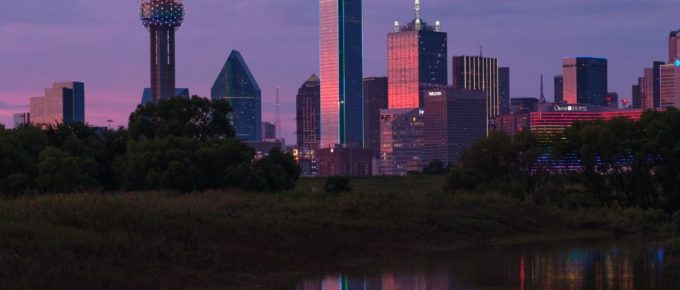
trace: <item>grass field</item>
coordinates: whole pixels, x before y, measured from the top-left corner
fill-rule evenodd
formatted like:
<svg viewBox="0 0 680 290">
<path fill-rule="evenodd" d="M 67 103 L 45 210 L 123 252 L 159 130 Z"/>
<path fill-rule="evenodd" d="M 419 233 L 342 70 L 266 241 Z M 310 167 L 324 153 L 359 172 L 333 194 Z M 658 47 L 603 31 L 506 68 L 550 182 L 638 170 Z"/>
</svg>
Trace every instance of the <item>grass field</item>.
<svg viewBox="0 0 680 290">
<path fill-rule="evenodd" d="M 529 240 L 578 234 L 656 231 L 668 227 L 666 217 L 659 213 L 632 209 L 585 209 L 568 211 L 549 206 L 517 201 L 497 194 L 471 194 L 454 196 L 442 192 L 443 177 L 406 177 L 352 179 L 353 192 L 332 195 L 323 193 L 324 179 L 303 179 L 295 191 L 279 194 L 257 194 L 234 191 L 179 195 L 160 192 L 56 195 L 0 200 L 0 289 L 285 289 L 291 289 L 298 278 L 323 272 L 341 264 L 360 258 L 375 257 L 397 253 L 454 249 L 474 244 Z"/>
</svg>

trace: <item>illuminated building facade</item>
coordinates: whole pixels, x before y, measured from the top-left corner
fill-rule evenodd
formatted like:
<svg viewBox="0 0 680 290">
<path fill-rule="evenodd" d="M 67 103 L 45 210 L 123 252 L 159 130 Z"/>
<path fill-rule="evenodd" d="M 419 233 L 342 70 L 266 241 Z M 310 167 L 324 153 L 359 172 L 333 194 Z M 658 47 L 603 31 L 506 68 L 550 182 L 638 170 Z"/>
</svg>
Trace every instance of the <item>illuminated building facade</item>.
<svg viewBox="0 0 680 290">
<path fill-rule="evenodd" d="M 453 88 L 459 90 L 464 90 L 481 91 L 485 92 L 487 99 L 487 117 L 488 127 L 491 128 L 495 119 L 500 113 L 500 106 L 501 104 L 499 92 L 499 83 L 497 59 L 478 56 L 457 56 L 453 58 Z"/>
<path fill-rule="evenodd" d="M 296 98 L 297 141 L 297 144 L 300 149 L 315 149 L 319 147 L 321 130 L 320 119 L 320 79 L 315 75 L 311 75 L 299 89 Z"/>
<path fill-rule="evenodd" d="M 261 125 L 261 91 L 258 84 L 240 53 L 235 50 L 233 50 L 213 85 L 211 91 L 211 96 L 212 100 L 225 99 L 230 102 L 233 110 L 231 114 L 231 121 L 234 127 L 236 133 L 236 137 L 244 141 L 256 142 L 262 140 Z"/>
<path fill-rule="evenodd" d="M 388 78 L 383 77 L 364 78 L 364 96 L 365 100 L 364 111 L 364 148 L 371 150 L 377 159 L 380 154 L 380 113 L 381 109 L 387 109 L 388 103 Z"/>
<path fill-rule="evenodd" d="M 563 77 L 562 75 L 558 75 L 554 77 L 554 103 L 562 103 L 564 98 L 563 97 Z"/>
<path fill-rule="evenodd" d="M 504 132 L 511 136 L 520 133 L 529 129 L 530 125 L 530 114 L 509 114 L 497 117 L 496 122 L 496 130 L 500 132 Z"/>
<path fill-rule="evenodd" d="M 550 142 L 554 136 L 560 134 L 567 128 L 577 122 L 602 120 L 607 121 L 617 117 L 624 117 L 634 121 L 639 121 L 644 111 L 640 109 L 626 110 L 616 109 L 593 105 L 569 105 L 556 104 L 541 106 L 538 112 L 531 113 L 530 122 L 531 132 L 536 135 L 538 139 L 544 142 Z"/>
<path fill-rule="evenodd" d="M 337 145 L 332 148 L 323 148 L 316 150 L 318 176 L 322 177 L 337 176 L 372 176 L 373 156 L 371 151 L 367 149 L 359 148 L 348 146 Z"/>
<path fill-rule="evenodd" d="M 422 93 L 425 86 L 438 85 L 447 85 L 448 76 L 447 59 L 448 61 L 447 34 L 440 31 L 440 22 L 436 21 L 434 26 L 429 25 L 420 18 L 420 1 L 415 0 L 415 18 L 406 25 L 400 27 L 399 22 L 395 22 L 394 32 L 388 34 L 388 68 L 389 90 L 389 109 L 417 108 L 422 107 L 423 101 Z"/>
<path fill-rule="evenodd" d="M 680 108 L 680 66 L 673 64 L 662 65 L 660 71 L 660 107 L 662 108 L 673 107 Z"/>
<path fill-rule="evenodd" d="M 501 67 L 498 69 L 499 81 L 499 87 L 500 109 L 500 115 L 510 114 L 510 67 Z"/>
<path fill-rule="evenodd" d="M 568 104 L 585 104 L 601 106 L 605 105 L 605 97 L 608 92 L 608 73 L 607 69 L 608 65 L 607 59 L 587 57 L 578 57 L 574 58 L 565 58 L 563 61 L 563 82 L 564 92 L 563 94 L 564 102 Z"/>
<path fill-rule="evenodd" d="M 618 93 L 614 92 L 611 92 L 607 94 L 605 98 L 606 107 L 615 108 L 619 108 L 619 97 Z"/>
<path fill-rule="evenodd" d="M 85 123 L 85 96 L 84 83 L 80 82 L 61 82 L 53 84 L 51 88 L 45 89 L 45 97 L 34 97 L 30 99 L 30 109 L 31 123 L 38 125 L 55 125 L 61 123 Z"/>
<path fill-rule="evenodd" d="M 441 161 L 445 164 L 457 164 L 460 156 L 472 143 L 487 136 L 486 94 L 481 91 L 457 90 L 450 87 L 428 89 L 426 93 L 424 110 L 425 114 L 425 150 L 424 158 L 426 162 L 437 160 Z"/>
<path fill-rule="evenodd" d="M 330 148 L 338 144 L 345 144 L 357 147 L 363 147 L 363 99 L 362 12 L 362 0 L 320 0 L 320 77 L 321 107 L 320 111 L 321 121 L 321 147 Z"/>
<path fill-rule="evenodd" d="M 511 102 L 511 114 L 526 114 L 537 111 L 539 100 L 535 98 L 512 98 L 510 102 Z"/>
<path fill-rule="evenodd" d="M 175 33 L 182 24 L 184 17 L 184 4 L 179 0 L 143 0 L 140 7 L 140 17 L 143 24 L 148 30 L 150 34 L 150 57 L 151 79 L 151 101 L 156 103 L 161 99 L 175 97 L 175 71 L 176 67 L 175 60 Z"/>
</svg>

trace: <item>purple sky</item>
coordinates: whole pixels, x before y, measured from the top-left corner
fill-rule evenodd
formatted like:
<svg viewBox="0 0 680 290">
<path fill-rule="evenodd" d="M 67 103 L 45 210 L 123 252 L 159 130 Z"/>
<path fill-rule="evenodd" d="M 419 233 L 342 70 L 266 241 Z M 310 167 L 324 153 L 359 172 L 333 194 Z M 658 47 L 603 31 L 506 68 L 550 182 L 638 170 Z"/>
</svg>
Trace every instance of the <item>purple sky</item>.
<svg viewBox="0 0 680 290">
<path fill-rule="evenodd" d="M 669 32 L 680 27 L 677 1 L 651 0 L 422 0 L 422 15 L 427 22 L 442 21 L 442 30 L 449 33 L 449 55 L 479 54 L 479 44 L 484 46 L 485 55 L 499 58 L 500 65 L 511 67 L 512 97 L 538 96 L 540 73 L 546 74 L 546 98 L 552 99 L 552 76 L 561 72 L 561 58 L 571 56 L 595 56 L 609 58 L 609 89 L 629 98 L 632 85 L 652 61 L 667 59 L 667 37 Z M 106 119 L 113 119 L 116 125 L 126 125 L 128 116 L 140 99 L 143 87 L 148 86 L 148 36 L 138 19 L 138 0 L 103 1 L 99 0 L 22 0 L 18 1 L 0 1 L 0 123 L 11 124 L 11 113 L 28 110 L 28 97 L 39 96 L 53 81 L 77 80 L 86 82 L 86 120 L 93 125 L 106 125 Z M 240 50 L 263 91 L 263 120 L 273 120 L 275 88 L 280 85 L 285 135 L 289 142 L 294 140 L 294 105 L 297 88 L 311 73 L 318 73 L 318 0 L 185 0 L 188 15 L 177 37 L 177 86 L 190 88 L 193 94 L 208 96 L 213 82 L 232 49 Z M 411 0 L 364 0 L 364 76 L 382 76 L 386 74 L 386 33 L 391 32 L 393 20 L 410 21 L 413 14 Z"/>
</svg>

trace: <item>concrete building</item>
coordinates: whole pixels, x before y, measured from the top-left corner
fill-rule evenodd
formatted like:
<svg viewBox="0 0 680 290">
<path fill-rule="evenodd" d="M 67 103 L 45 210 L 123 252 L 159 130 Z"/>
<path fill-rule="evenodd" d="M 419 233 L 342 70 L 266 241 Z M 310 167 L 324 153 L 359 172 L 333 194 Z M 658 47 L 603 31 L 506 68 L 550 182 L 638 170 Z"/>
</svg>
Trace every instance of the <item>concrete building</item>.
<svg viewBox="0 0 680 290">
<path fill-rule="evenodd" d="M 51 88 L 45 89 L 45 97 L 34 97 L 30 99 L 30 109 L 31 123 L 38 125 L 55 125 L 61 123 L 85 123 L 85 94 L 84 83 L 80 82 L 60 82 L 53 84 Z"/>
<path fill-rule="evenodd" d="M 554 77 L 554 103 L 558 103 L 558 104 L 563 102 L 563 77 L 562 75 L 558 75 Z"/>
<path fill-rule="evenodd" d="M 668 64 L 672 64 L 676 62 L 678 60 L 680 60 L 680 30 L 676 30 L 671 32 L 669 38 L 669 51 Z"/>
<path fill-rule="evenodd" d="M 500 109 L 500 114 L 503 115 L 510 114 L 510 97 L 511 99 L 510 91 L 511 87 L 510 86 L 510 67 L 499 67 L 498 71 L 499 79 L 499 87 Z"/>
<path fill-rule="evenodd" d="M 425 133 L 424 110 L 417 108 L 406 108 L 402 109 L 387 109 L 381 110 L 381 148 L 379 165 L 380 167 L 379 171 L 381 175 L 394 176 L 405 176 L 411 171 L 421 171 L 427 164 L 424 157 L 425 141 Z"/>
<path fill-rule="evenodd" d="M 184 4 L 179 0 L 143 0 L 140 7 L 140 17 L 143 24 L 150 33 L 150 48 L 151 94 L 151 101 L 156 103 L 161 99 L 175 97 L 175 72 L 176 68 L 175 57 L 175 33 L 180 27 L 184 19 Z"/>
<path fill-rule="evenodd" d="M 511 101 L 511 114 L 527 114 L 536 111 L 538 106 L 539 100 L 535 98 L 512 98 Z"/>
<path fill-rule="evenodd" d="M 673 107 L 680 108 L 680 66 L 673 64 L 667 64 L 660 67 L 660 107 L 662 108 Z"/>
<path fill-rule="evenodd" d="M 261 128 L 262 134 L 262 140 L 273 141 L 277 140 L 276 131 L 276 125 L 272 123 L 268 122 L 262 122 L 262 130 Z"/>
</svg>

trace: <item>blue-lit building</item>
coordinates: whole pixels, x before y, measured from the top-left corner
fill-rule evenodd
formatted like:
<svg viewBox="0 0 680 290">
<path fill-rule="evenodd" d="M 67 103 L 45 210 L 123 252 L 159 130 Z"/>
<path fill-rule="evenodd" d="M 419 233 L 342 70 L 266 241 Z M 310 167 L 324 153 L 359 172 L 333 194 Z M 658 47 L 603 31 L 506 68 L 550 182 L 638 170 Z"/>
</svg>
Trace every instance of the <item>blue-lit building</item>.
<svg viewBox="0 0 680 290">
<path fill-rule="evenodd" d="M 337 144 L 347 145 L 359 147 L 363 147 L 363 63 L 362 48 L 363 44 L 362 23 L 362 0 L 320 0 L 320 59 L 321 107 L 320 111 L 321 125 L 321 147 L 330 148 Z"/>
<path fill-rule="evenodd" d="M 261 124 L 261 92 L 260 88 L 240 53 L 234 49 L 230 55 L 224 66 L 220 72 L 211 90 L 211 97 L 213 100 L 222 99 L 228 100 L 231 104 L 233 110 L 231 119 L 236 132 L 236 137 L 244 141 L 262 141 Z"/>
<path fill-rule="evenodd" d="M 143 106 L 152 101 L 152 92 L 151 88 L 145 88 L 143 91 L 141 103 L 139 103 Z M 173 96 L 177 97 L 190 98 L 190 93 L 188 88 L 176 88 L 175 91 L 175 95 Z"/>
</svg>

